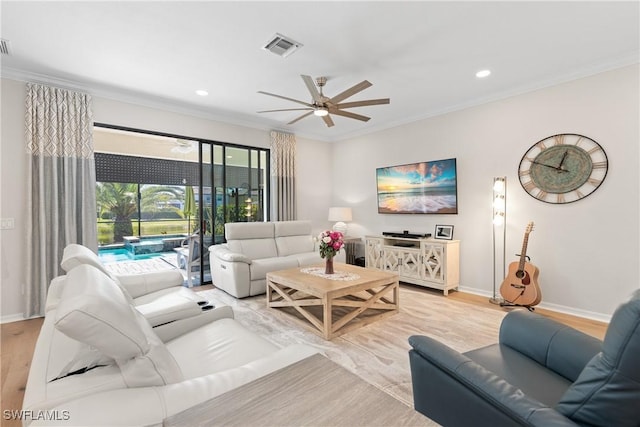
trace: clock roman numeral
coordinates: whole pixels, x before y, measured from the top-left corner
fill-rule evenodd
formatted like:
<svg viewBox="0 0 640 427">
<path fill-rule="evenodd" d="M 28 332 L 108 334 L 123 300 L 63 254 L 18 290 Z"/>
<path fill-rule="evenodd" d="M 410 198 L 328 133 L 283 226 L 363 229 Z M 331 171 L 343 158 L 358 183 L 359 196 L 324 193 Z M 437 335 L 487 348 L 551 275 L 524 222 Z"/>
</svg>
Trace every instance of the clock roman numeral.
<svg viewBox="0 0 640 427">
<path fill-rule="evenodd" d="M 557 196 L 557 203 L 564 203 L 565 201 L 565 199 L 564 194 L 560 193 L 558 193 Z"/>
<path fill-rule="evenodd" d="M 598 151 L 603 151 L 601 147 L 600 146 L 596 146 L 587 151 L 587 153 L 591 155 L 592 154 Z"/>
<path fill-rule="evenodd" d="M 523 184 L 523 186 L 525 189 L 527 191 L 531 193 L 536 187 L 532 180 L 527 182 Z"/>
<path fill-rule="evenodd" d="M 584 138 L 581 136 L 579 136 L 579 137 L 575 143 L 576 146 L 579 146 L 581 142 L 582 142 Z"/>
<path fill-rule="evenodd" d="M 554 139 L 554 145 L 560 145 L 564 144 L 565 135 L 561 134 L 560 135 L 556 135 Z"/>
<path fill-rule="evenodd" d="M 539 190 L 536 196 L 537 199 L 543 200 L 547 198 L 548 193 L 542 190 Z"/>
<path fill-rule="evenodd" d="M 602 181 L 602 180 L 594 178 L 589 178 L 588 181 L 591 184 L 595 186 L 598 186 Z"/>
<path fill-rule="evenodd" d="M 607 163 L 606 161 L 602 161 L 600 162 L 595 162 L 592 164 L 593 168 L 600 169 L 605 168 L 607 167 Z"/>
<path fill-rule="evenodd" d="M 584 197 L 584 194 L 579 191 L 580 190 L 575 190 L 575 194 L 576 193 L 578 199 L 580 199 Z"/>
<path fill-rule="evenodd" d="M 541 141 L 536 144 L 543 152 L 547 147 L 544 142 L 545 141 Z"/>
<path fill-rule="evenodd" d="M 523 170 L 519 171 L 519 176 L 526 176 L 530 175 L 531 171 L 530 169 L 526 169 L 528 170 Z"/>
</svg>

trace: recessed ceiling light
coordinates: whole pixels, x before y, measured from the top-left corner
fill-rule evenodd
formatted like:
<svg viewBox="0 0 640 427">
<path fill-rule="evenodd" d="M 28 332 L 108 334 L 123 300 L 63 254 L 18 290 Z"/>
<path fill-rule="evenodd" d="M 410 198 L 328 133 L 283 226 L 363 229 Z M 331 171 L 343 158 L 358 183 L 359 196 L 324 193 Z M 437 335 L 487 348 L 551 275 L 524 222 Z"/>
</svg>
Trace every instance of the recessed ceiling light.
<svg viewBox="0 0 640 427">
<path fill-rule="evenodd" d="M 205 90 L 199 89 L 201 90 L 196 90 L 195 93 L 200 96 L 207 96 L 208 94 L 209 93 Z"/>
<path fill-rule="evenodd" d="M 488 77 L 491 73 L 491 71 L 487 69 L 476 72 L 476 77 L 479 78 L 483 78 Z"/>
</svg>

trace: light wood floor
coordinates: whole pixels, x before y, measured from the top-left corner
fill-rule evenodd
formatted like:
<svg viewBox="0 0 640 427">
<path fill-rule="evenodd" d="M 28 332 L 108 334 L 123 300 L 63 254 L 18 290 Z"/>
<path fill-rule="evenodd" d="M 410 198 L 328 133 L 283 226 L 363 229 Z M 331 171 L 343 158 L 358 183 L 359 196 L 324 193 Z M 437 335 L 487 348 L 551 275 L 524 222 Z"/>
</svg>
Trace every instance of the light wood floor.
<svg viewBox="0 0 640 427">
<path fill-rule="evenodd" d="M 1 325 L 1 342 L 0 346 L 1 380 L 2 387 L 0 407 L 3 411 L 7 409 L 21 409 L 31 360 L 38 334 L 44 319 L 38 318 Z M 536 312 L 554 319 L 600 339 L 604 337 L 607 324 L 600 322 L 542 309 L 536 307 Z M 448 298 L 452 300 L 457 300 L 495 310 L 506 311 L 511 309 L 489 303 L 488 298 L 461 292 L 450 292 Z M 10 427 L 21 425 L 20 421 L 6 420 L 2 418 L 0 425 Z M 199 289 L 213 288 L 209 285 Z"/>
</svg>

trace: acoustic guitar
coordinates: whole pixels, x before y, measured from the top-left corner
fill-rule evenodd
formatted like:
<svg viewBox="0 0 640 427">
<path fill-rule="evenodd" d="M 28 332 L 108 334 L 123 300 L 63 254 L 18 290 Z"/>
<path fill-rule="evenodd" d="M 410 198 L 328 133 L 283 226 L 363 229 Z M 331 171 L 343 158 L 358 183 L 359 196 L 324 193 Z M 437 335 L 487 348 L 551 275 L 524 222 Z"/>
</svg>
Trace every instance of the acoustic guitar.
<svg viewBox="0 0 640 427">
<path fill-rule="evenodd" d="M 541 292 L 537 281 L 539 273 L 539 269 L 532 264 L 526 261 L 526 254 L 529 236 L 534 226 L 534 222 L 529 222 L 525 232 L 519 262 L 514 262 L 510 263 L 507 275 L 501 285 L 500 289 L 500 293 L 507 303 L 529 307 L 536 305 L 541 301 Z"/>
</svg>

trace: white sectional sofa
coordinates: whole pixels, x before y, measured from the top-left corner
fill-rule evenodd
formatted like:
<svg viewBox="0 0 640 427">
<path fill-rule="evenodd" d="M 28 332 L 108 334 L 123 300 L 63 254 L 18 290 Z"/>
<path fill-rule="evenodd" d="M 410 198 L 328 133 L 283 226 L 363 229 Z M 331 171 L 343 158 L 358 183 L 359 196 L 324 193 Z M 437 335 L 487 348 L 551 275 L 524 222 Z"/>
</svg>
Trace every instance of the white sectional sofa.
<svg viewBox="0 0 640 427">
<path fill-rule="evenodd" d="M 77 244 L 70 244 L 64 248 L 61 264 L 62 269 L 67 272 L 80 265 L 88 264 L 95 267 L 108 276 L 119 285 L 125 296 L 145 317 L 153 327 L 158 327 L 155 332 L 159 333 L 167 324 L 172 323 L 167 328 L 173 329 L 177 327 L 176 323 L 202 322 L 191 318 L 201 316 L 214 318 L 210 311 L 211 307 L 206 300 L 192 290 L 183 286 L 184 279 L 179 270 L 173 270 L 126 275 L 115 275 L 110 273 L 100 260 L 97 254 L 87 247 Z M 60 279 L 54 279 L 50 287 L 47 301 L 49 305 L 55 305 L 57 301 L 57 295 L 60 291 L 58 284 Z M 49 310 L 48 305 L 44 311 Z"/>
<path fill-rule="evenodd" d="M 225 233 L 226 243 L 210 246 L 210 265 L 213 285 L 238 298 L 242 298 L 266 293 L 266 276 L 268 272 L 322 263 L 325 261 L 320 257 L 315 238 L 312 234 L 312 226 L 310 221 L 294 221 L 235 223 L 225 223 Z M 334 259 L 339 262 L 344 262 L 346 258 L 342 250 Z"/>
<path fill-rule="evenodd" d="M 73 267 L 66 275 L 57 279 L 56 301 L 50 303 L 35 348 L 24 398 L 23 413 L 33 415 L 23 421 L 24 426 L 60 425 L 69 426 L 160 426 L 163 419 L 312 355 L 318 352 L 313 347 L 297 344 L 282 349 L 234 321 L 231 307 L 217 307 L 211 311 L 216 319 L 197 317 L 202 324 L 184 323 L 160 336 L 147 320 L 134 306 L 114 280 L 93 266 L 85 264 Z"/>
</svg>

